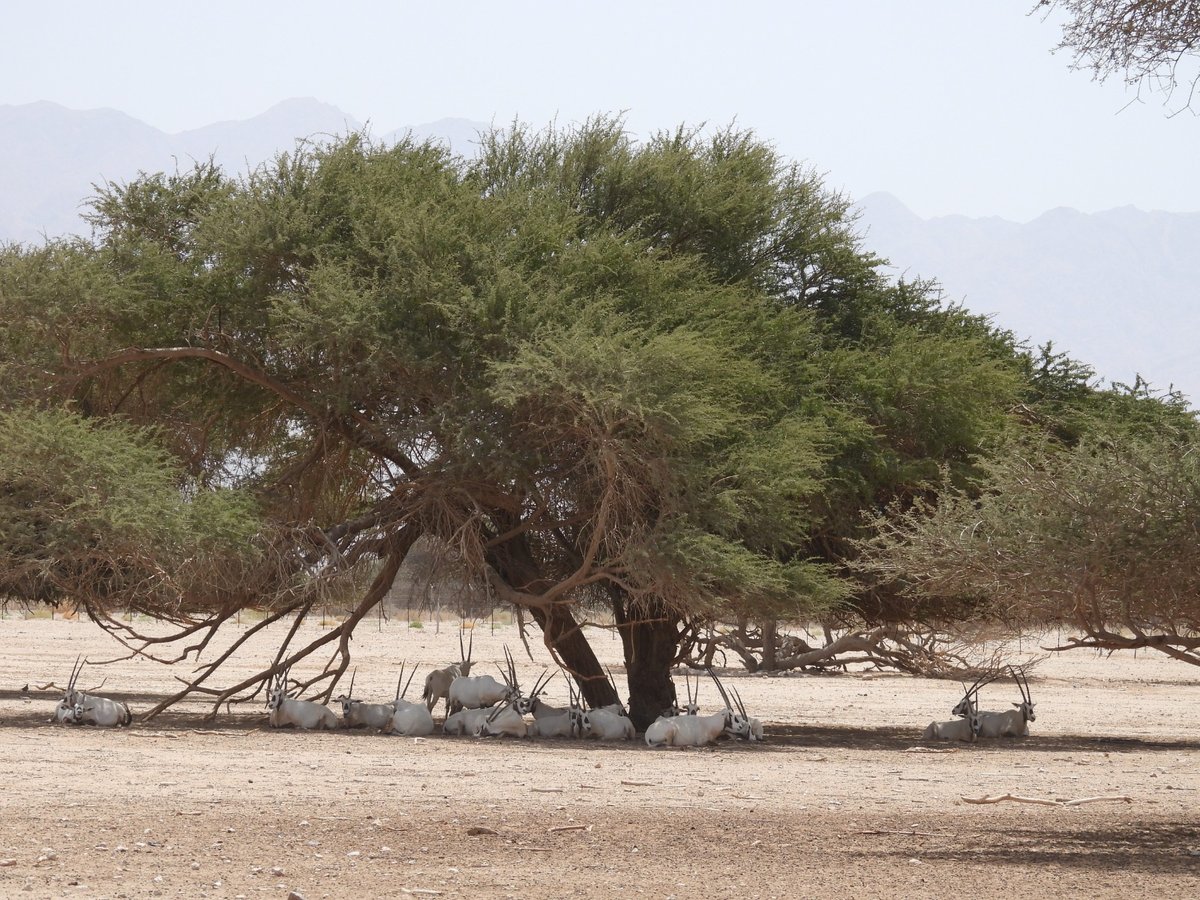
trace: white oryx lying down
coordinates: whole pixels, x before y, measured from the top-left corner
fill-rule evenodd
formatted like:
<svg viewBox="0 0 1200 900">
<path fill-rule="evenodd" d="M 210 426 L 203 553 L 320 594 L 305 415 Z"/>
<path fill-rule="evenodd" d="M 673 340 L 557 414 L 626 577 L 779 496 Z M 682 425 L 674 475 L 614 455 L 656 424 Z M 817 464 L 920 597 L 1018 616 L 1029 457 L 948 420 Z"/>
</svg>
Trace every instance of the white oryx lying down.
<svg viewBox="0 0 1200 900">
<path fill-rule="evenodd" d="M 129 726 L 132 722 L 132 713 L 127 703 L 83 692 L 76 689 L 77 680 L 87 662 L 77 657 L 64 696 L 56 706 L 53 721 L 58 724 L 83 725 L 93 725 L 101 727 Z"/>
<path fill-rule="evenodd" d="M 356 669 L 352 676 L 349 693 L 334 699 L 342 706 L 342 725 L 347 728 L 363 728 L 367 727 L 382 730 L 388 728 L 395 710 L 394 705 L 390 703 L 368 703 L 353 698 L 354 683 L 356 675 Z M 399 684 L 397 690 L 399 695 Z"/>
<path fill-rule="evenodd" d="M 273 678 L 268 691 L 268 721 L 271 728 L 294 727 L 305 730 L 326 729 L 336 729 L 338 725 L 337 717 L 327 706 L 314 702 L 287 697 L 287 679 L 290 669 Z"/>
<path fill-rule="evenodd" d="M 966 689 L 963 697 L 954 709 L 954 713 L 964 717 L 947 722 L 931 722 L 922 734 L 922 740 L 951 740 L 975 742 L 980 734 L 980 720 L 977 702 L 977 694 L 980 688 L 990 682 L 994 676 L 983 675 L 979 677 L 971 687 Z"/>
<path fill-rule="evenodd" d="M 442 729 L 443 734 L 459 736 L 466 735 L 476 735 L 484 722 L 493 711 L 495 707 L 485 707 L 483 708 L 463 708 L 445 718 Z"/>
<path fill-rule="evenodd" d="M 716 685 L 725 703 L 723 711 L 707 716 L 696 715 L 661 716 L 646 729 L 645 738 L 647 745 L 653 747 L 676 746 L 702 746 L 714 742 L 722 736 L 744 739 L 754 739 L 750 720 L 738 693 L 733 691 L 737 706 L 736 712 L 728 694 L 714 672 L 709 668 L 708 673 Z M 689 687 L 689 701 L 692 693 Z"/>
<path fill-rule="evenodd" d="M 460 653 L 461 661 L 432 671 L 426 676 L 422 698 L 431 714 L 439 699 L 446 699 L 446 714 L 451 713 L 449 694 L 451 684 L 456 678 L 469 676 L 472 664 L 471 655 L 473 648 L 473 630 L 470 637 L 470 643 L 464 651 L 463 647 L 461 628 L 459 633 Z"/>
<path fill-rule="evenodd" d="M 409 736 L 425 736 L 433 733 L 435 725 L 431 712 L 423 699 L 420 703 L 404 700 L 408 687 L 417 670 L 415 666 L 402 690 L 400 684 L 404 671 L 404 663 L 402 663 L 398 680 L 396 698 L 390 706 L 392 714 L 384 730 L 388 733 Z"/>
<path fill-rule="evenodd" d="M 980 728 L 979 737 L 994 738 L 1010 736 L 1015 737 L 1023 737 L 1029 734 L 1029 722 L 1037 720 L 1026 676 L 1023 671 L 1019 671 L 1010 666 L 1008 668 L 1022 695 L 1022 703 L 1012 702 L 1015 709 L 999 711 L 979 711 Z"/>
<path fill-rule="evenodd" d="M 535 721 L 527 726 L 527 735 L 531 737 L 554 738 L 578 738 L 583 736 L 583 721 L 584 711 L 582 701 L 571 680 L 568 676 L 566 679 L 570 698 L 568 707 L 563 709 L 544 706 L 531 701 Z"/>
</svg>

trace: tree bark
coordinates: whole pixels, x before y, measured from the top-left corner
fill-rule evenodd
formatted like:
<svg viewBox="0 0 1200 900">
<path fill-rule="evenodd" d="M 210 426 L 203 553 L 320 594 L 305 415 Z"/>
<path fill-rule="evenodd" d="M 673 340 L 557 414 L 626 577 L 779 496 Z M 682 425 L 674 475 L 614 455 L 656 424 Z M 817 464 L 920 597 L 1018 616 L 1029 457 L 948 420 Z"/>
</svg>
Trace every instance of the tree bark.
<svg viewBox="0 0 1200 900">
<path fill-rule="evenodd" d="M 777 667 L 777 622 L 773 619 L 762 621 L 761 628 L 763 645 L 762 668 L 767 671 L 775 671 Z"/>
<path fill-rule="evenodd" d="M 527 607 L 543 632 L 546 645 L 575 679 L 586 703 L 594 707 L 619 702 L 619 698 L 609 683 L 607 674 L 599 662 L 571 611 L 569 603 L 560 601 L 545 607 Z M 551 583 L 542 574 L 523 540 L 519 538 L 502 543 L 490 550 L 488 561 L 497 573 L 510 585 L 519 586 L 522 591 L 540 593 L 548 589 Z"/>
<path fill-rule="evenodd" d="M 614 597 L 613 608 L 624 648 L 630 697 L 629 708 L 630 716 L 637 730 L 643 731 L 664 711 L 676 703 L 676 692 L 670 671 L 678 656 L 679 617 L 659 603 L 631 603 Z"/>
</svg>

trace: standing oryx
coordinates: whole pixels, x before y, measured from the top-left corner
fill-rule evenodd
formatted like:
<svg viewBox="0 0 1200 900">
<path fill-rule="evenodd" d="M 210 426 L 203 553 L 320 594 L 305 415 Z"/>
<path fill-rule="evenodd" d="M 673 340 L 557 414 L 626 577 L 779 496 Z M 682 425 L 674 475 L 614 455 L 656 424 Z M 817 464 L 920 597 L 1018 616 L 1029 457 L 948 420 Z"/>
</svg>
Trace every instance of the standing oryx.
<svg viewBox="0 0 1200 900">
<path fill-rule="evenodd" d="M 954 714 L 964 716 L 949 722 L 931 722 L 921 736 L 925 740 L 953 740 L 975 742 L 980 734 L 980 717 L 978 709 L 977 694 L 980 688 L 990 682 L 994 676 L 983 675 L 970 688 L 966 689 L 963 697 L 953 710 Z"/>
<path fill-rule="evenodd" d="M 446 714 L 450 713 L 449 689 L 455 678 L 469 676 L 472 664 L 471 655 L 473 647 L 473 629 L 470 638 L 470 643 L 464 652 L 462 638 L 462 630 L 459 635 L 461 661 L 432 671 L 426 676 L 422 698 L 431 714 L 439 699 L 446 699 Z"/>
<path fill-rule="evenodd" d="M 980 721 L 980 736 L 988 738 L 1009 736 L 1018 737 L 1028 736 L 1029 732 L 1028 722 L 1037 720 L 1027 679 L 1023 671 L 1015 670 L 1010 664 L 1008 668 L 1022 695 L 1022 702 L 1012 704 L 1016 709 L 1000 711 L 982 711 L 978 713 Z"/>
<path fill-rule="evenodd" d="M 77 657 L 63 697 L 55 707 L 54 720 L 57 724 L 94 725 L 103 727 L 126 726 L 132 724 L 132 714 L 128 704 L 100 696 L 85 693 L 76 689 L 77 680 L 87 662 Z"/>
<path fill-rule="evenodd" d="M 268 723 L 273 728 L 293 726 L 304 730 L 323 729 L 336 729 L 338 724 L 337 716 L 327 706 L 314 702 L 287 697 L 287 679 L 290 669 L 273 678 L 268 690 Z"/>
</svg>

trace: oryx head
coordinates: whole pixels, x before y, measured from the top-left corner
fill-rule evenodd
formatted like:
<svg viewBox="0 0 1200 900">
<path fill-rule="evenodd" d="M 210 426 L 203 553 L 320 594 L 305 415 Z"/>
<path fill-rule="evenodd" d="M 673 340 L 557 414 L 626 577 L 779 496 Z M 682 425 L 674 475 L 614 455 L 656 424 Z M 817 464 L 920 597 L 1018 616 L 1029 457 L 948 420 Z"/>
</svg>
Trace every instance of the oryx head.
<svg viewBox="0 0 1200 900">
<path fill-rule="evenodd" d="M 976 679 L 970 688 L 964 686 L 964 696 L 952 710 L 952 715 L 959 717 L 968 717 L 972 710 L 977 711 L 978 707 L 977 693 L 980 689 L 995 680 L 996 674 L 985 673 Z"/>
<path fill-rule="evenodd" d="M 573 681 L 567 677 L 569 692 L 569 705 L 567 713 L 570 729 L 571 737 L 582 737 L 584 733 L 586 716 L 581 695 L 577 690 Z M 586 720 L 586 727 L 590 727 L 590 720 Z"/>
<path fill-rule="evenodd" d="M 76 690 L 77 680 L 83 668 L 87 661 L 82 659 L 81 653 L 79 654 L 73 666 L 63 698 L 63 702 L 67 703 L 69 706 L 74 707 L 80 702 L 81 692 Z"/>
<path fill-rule="evenodd" d="M 700 682 L 699 674 L 696 675 L 695 688 L 694 694 L 689 673 L 685 672 L 685 685 L 688 697 L 688 702 L 682 713 L 686 715 L 699 715 L 698 699 Z"/>
<path fill-rule="evenodd" d="M 268 690 L 267 707 L 268 711 L 275 711 L 281 708 L 287 696 L 287 679 L 290 672 L 290 667 L 277 675 L 273 676 Z"/>
<path fill-rule="evenodd" d="M 522 715 L 533 714 L 540 703 L 540 694 L 557 672 L 545 670 L 535 682 L 534 686 L 527 697 L 518 697 L 514 708 Z"/>
<path fill-rule="evenodd" d="M 736 702 L 736 708 L 729 695 L 711 668 L 708 668 L 708 673 L 716 685 L 721 696 L 725 703 L 725 724 L 724 733 L 731 737 L 749 740 L 751 735 L 751 728 L 748 715 L 736 689 L 732 689 L 733 698 Z"/>
<path fill-rule="evenodd" d="M 340 703 L 343 711 L 343 719 L 347 720 L 351 717 L 351 713 L 354 705 L 361 702 L 353 698 L 353 691 L 356 674 L 356 669 L 352 671 L 352 679 L 347 693 L 334 699 Z"/>
<path fill-rule="evenodd" d="M 1010 664 L 1009 669 L 1012 674 L 1022 695 L 1022 702 L 1012 704 L 1021 711 L 1024 721 L 1035 721 L 1036 717 L 1034 709 L 1035 705 L 1031 697 L 1031 692 L 1024 671 L 1015 669 Z"/>
</svg>

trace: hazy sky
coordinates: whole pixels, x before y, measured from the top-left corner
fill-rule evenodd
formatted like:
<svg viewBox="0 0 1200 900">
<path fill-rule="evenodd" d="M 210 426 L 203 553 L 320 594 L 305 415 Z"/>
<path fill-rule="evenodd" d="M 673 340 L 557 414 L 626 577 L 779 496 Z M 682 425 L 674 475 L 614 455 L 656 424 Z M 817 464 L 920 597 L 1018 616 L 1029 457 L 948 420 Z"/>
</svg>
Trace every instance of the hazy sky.
<svg viewBox="0 0 1200 900">
<path fill-rule="evenodd" d="M 603 2 L 314 2 L 269 0 L 158 4 L 95 1 L 7 4 L 0 67 L 0 105 L 49 100 L 77 109 L 112 107 L 172 133 L 221 120 L 252 117 L 285 98 L 312 95 L 372 124 L 375 134 L 451 116 L 504 124 L 516 117 L 535 124 L 578 121 L 595 112 L 626 111 L 630 130 L 640 134 L 682 123 L 737 123 L 753 129 L 790 157 L 808 162 L 856 198 L 881 189 L 892 192 L 922 216 L 956 213 L 1026 220 L 1059 205 L 1091 212 L 1131 203 L 1144 209 L 1200 211 L 1200 181 L 1196 167 L 1200 120 L 1188 112 L 1168 119 L 1158 97 L 1123 109 L 1131 98 L 1122 84 L 1097 85 L 1084 73 L 1070 73 L 1066 55 L 1049 53 L 1060 35 L 1055 24 L 1027 15 L 1034 0 L 840 0 L 719 3 L 622 0 Z"/>
</svg>

